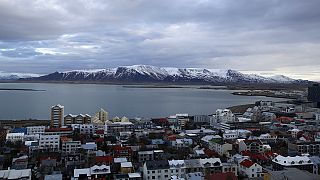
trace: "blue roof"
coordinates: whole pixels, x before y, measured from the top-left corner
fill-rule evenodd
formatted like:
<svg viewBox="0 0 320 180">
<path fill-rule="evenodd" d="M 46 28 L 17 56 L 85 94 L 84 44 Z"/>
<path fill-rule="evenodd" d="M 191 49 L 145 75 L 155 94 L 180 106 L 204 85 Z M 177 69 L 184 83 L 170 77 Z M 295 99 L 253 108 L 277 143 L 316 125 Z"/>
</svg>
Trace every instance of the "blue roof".
<svg viewBox="0 0 320 180">
<path fill-rule="evenodd" d="M 27 128 L 15 128 L 11 130 L 11 133 L 23 133 L 27 134 Z"/>
</svg>

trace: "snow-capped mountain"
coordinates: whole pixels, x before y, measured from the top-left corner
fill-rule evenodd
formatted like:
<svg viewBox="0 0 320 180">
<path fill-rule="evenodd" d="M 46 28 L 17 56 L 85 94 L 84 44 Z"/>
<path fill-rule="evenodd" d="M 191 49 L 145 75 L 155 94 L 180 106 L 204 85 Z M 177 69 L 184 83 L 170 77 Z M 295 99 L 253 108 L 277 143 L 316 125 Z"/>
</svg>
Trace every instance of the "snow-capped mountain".
<svg viewBox="0 0 320 180">
<path fill-rule="evenodd" d="M 41 76 L 37 74 L 25 73 L 11 73 L 1 72 L 0 70 L 0 80 L 17 80 L 23 78 L 29 78 L 38 77 Z"/>
<path fill-rule="evenodd" d="M 63 72 L 57 72 L 35 78 L 28 78 L 23 80 L 46 81 L 80 81 L 120 83 L 146 83 L 150 82 L 159 83 L 177 83 L 192 84 L 196 83 L 201 84 L 222 84 L 247 83 L 245 84 L 254 83 L 299 83 L 303 81 L 299 80 L 295 80 L 288 77 L 282 76 L 265 77 L 254 74 L 245 74 L 234 70 L 224 69 L 187 68 L 159 67 L 147 65 L 134 65 L 132 66 L 121 66 L 116 68 L 112 68 L 92 70 L 78 70 Z"/>
</svg>

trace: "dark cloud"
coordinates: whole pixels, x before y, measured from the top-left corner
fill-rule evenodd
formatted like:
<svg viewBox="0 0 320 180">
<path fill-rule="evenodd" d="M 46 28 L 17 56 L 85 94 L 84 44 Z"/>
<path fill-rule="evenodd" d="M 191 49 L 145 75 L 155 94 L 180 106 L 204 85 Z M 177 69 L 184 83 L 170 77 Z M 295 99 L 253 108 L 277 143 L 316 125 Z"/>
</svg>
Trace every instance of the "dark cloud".
<svg viewBox="0 0 320 180">
<path fill-rule="evenodd" d="M 258 71 L 262 73 L 276 73 L 312 79 L 318 78 L 315 72 L 320 68 L 319 58 L 320 26 L 320 1 L 316 0 L 303 1 L 299 0 L 183 0 L 119 0 L 115 1 L 91 0 L 66 1 L 52 0 L 24 1 L 5 0 L 0 2 L 0 71 L 46 73 L 57 70 L 61 71 L 75 69 L 114 67 L 119 65 L 146 64 L 161 66 L 224 68 L 229 68 L 245 71 Z M 298 67 L 302 70 L 297 72 Z"/>
</svg>

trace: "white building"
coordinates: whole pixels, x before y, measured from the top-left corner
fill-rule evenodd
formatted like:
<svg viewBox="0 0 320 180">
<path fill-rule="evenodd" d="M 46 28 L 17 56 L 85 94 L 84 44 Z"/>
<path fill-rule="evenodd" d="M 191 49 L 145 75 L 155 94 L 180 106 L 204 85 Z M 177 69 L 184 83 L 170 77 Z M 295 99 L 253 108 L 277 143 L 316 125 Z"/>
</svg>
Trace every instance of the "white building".
<svg viewBox="0 0 320 180">
<path fill-rule="evenodd" d="M 209 146 L 210 149 L 215 151 L 221 156 L 226 155 L 227 157 L 229 156 L 229 152 L 227 152 L 232 150 L 232 144 L 226 143 L 222 141 L 210 141 Z"/>
<path fill-rule="evenodd" d="M 24 133 L 8 133 L 6 136 L 6 140 L 9 141 L 13 142 L 20 141 L 24 141 L 24 135 L 25 137 Z"/>
<path fill-rule="evenodd" d="M 182 139 L 176 139 L 175 141 L 171 141 L 171 146 L 178 149 L 181 148 L 185 148 L 191 146 L 193 144 L 193 140 L 191 139 L 186 138 Z"/>
<path fill-rule="evenodd" d="M 39 149 L 49 151 L 59 151 L 60 145 L 60 136 L 58 135 L 41 135 L 39 141 Z"/>
<path fill-rule="evenodd" d="M 67 153 L 71 153 L 78 152 L 81 148 L 81 141 L 75 141 L 71 140 L 69 141 L 62 141 L 62 152 Z"/>
<path fill-rule="evenodd" d="M 104 177 L 109 174 L 111 173 L 110 166 L 103 165 L 99 166 L 97 165 L 95 165 L 89 168 L 79 169 L 74 169 L 74 173 L 73 178 L 75 180 L 77 180 L 82 177 L 86 177 L 88 179 L 95 178 Z"/>
<path fill-rule="evenodd" d="M 148 161 L 144 163 L 143 168 L 143 172 L 144 176 L 143 179 L 146 180 L 150 180 L 154 179 L 161 180 L 169 180 L 171 176 L 170 171 L 170 166 L 168 161 L 166 160 L 162 160 L 160 161 Z"/>
<path fill-rule="evenodd" d="M 178 178 L 184 178 L 186 173 L 186 166 L 184 160 L 170 160 L 168 161 L 170 168 L 170 175 L 171 177 L 174 176 Z"/>
<path fill-rule="evenodd" d="M 26 128 L 27 130 L 27 135 L 33 135 L 37 134 L 39 135 L 44 134 L 45 130 L 46 127 L 44 126 L 30 126 Z"/>
<path fill-rule="evenodd" d="M 239 163 L 239 173 L 245 175 L 249 178 L 254 178 L 261 177 L 263 176 L 262 167 L 262 166 L 247 159 L 245 159 Z"/>
<path fill-rule="evenodd" d="M 51 109 L 51 116 L 50 120 L 51 118 L 50 125 L 52 127 L 56 127 L 54 128 L 60 127 L 64 125 L 63 122 L 64 124 L 64 106 L 63 106 L 59 104 L 58 105 L 52 106 Z"/>
<path fill-rule="evenodd" d="M 216 118 L 218 123 L 222 123 L 233 122 L 235 121 L 235 115 L 230 111 L 232 110 L 226 109 L 217 109 L 216 112 L 215 118 Z"/>
</svg>

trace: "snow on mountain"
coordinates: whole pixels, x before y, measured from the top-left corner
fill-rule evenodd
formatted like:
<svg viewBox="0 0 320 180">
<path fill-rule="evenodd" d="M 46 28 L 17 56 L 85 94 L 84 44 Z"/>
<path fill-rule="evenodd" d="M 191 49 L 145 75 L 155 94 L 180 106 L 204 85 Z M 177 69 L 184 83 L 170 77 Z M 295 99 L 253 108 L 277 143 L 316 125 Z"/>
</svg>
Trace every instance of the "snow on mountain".
<svg viewBox="0 0 320 180">
<path fill-rule="evenodd" d="M 185 68 L 163 67 L 159 67 L 147 65 L 135 65 L 131 66 L 122 66 L 115 68 L 88 70 L 79 70 L 63 72 L 57 72 L 36 78 L 28 78 L 34 80 L 57 81 L 91 81 L 114 82 L 139 83 L 144 82 L 153 82 L 176 83 L 200 83 L 219 84 L 242 83 L 294 83 L 296 80 L 281 75 L 270 77 L 266 77 L 254 74 L 246 74 L 230 69 L 217 69 L 195 68 Z"/>
<path fill-rule="evenodd" d="M 27 73 L 9 73 L 0 71 L 0 80 L 16 80 L 22 78 L 30 78 L 37 77 L 41 76 L 39 74 Z"/>
<path fill-rule="evenodd" d="M 268 77 L 275 80 L 275 81 L 282 82 L 291 82 L 295 81 L 295 80 L 286 76 L 282 75 L 276 75 Z"/>
</svg>

